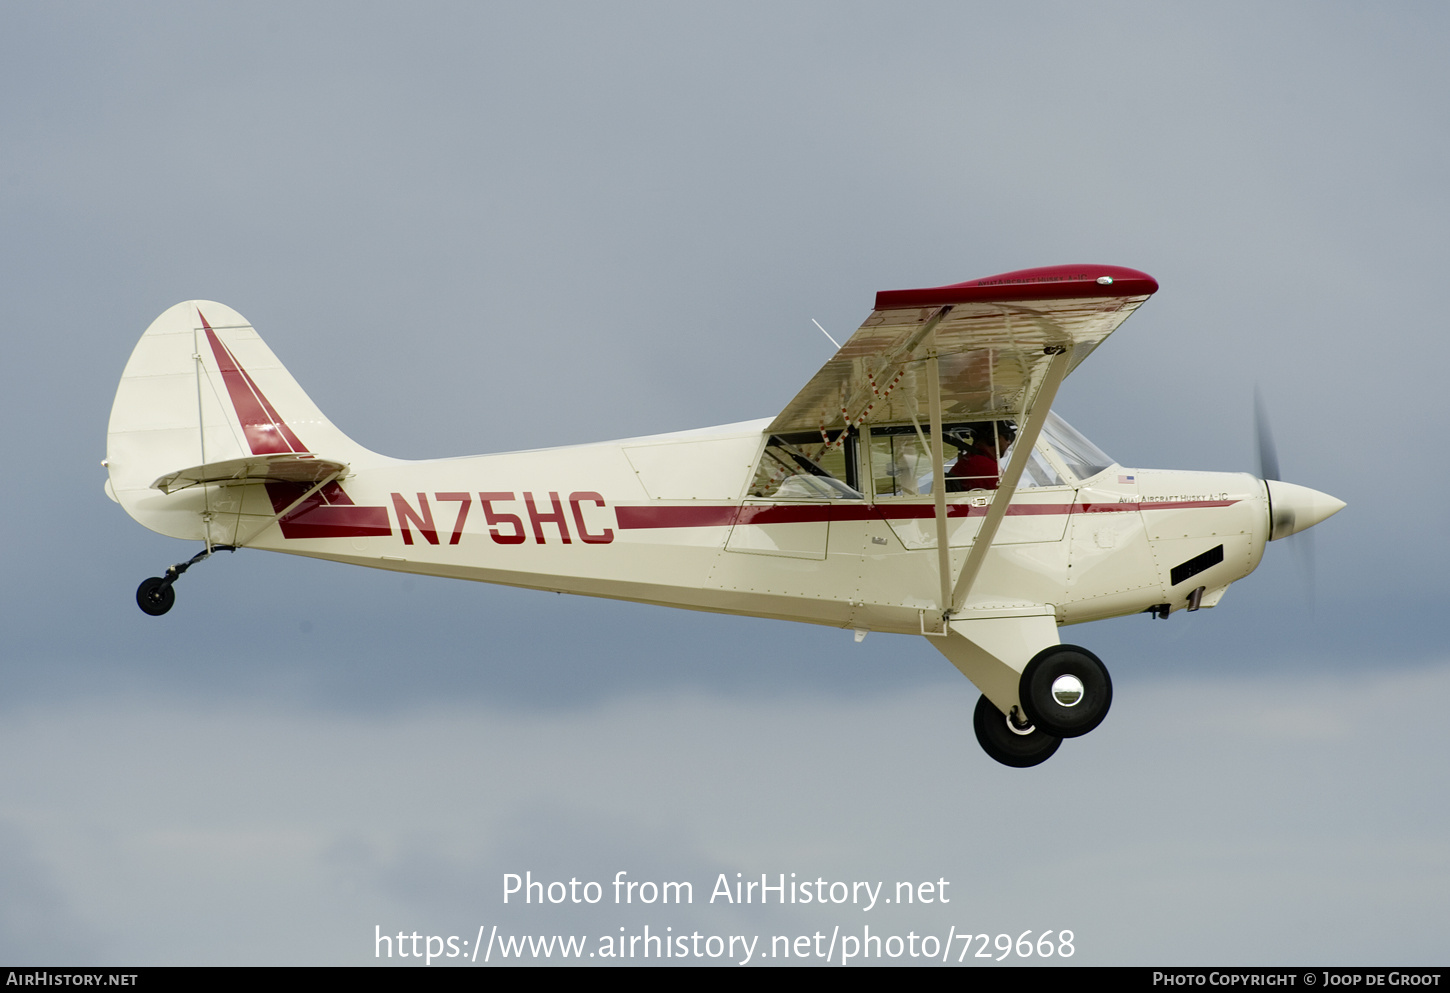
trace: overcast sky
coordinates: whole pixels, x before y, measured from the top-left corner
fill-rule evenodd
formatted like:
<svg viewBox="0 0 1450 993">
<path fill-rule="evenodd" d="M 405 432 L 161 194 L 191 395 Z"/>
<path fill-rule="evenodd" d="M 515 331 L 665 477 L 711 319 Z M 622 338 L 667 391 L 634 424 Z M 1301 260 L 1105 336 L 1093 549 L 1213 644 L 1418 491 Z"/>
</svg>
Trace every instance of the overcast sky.
<svg viewBox="0 0 1450 993">
<path fill-rule="evenodd" d="M 1021 932 L 1072 929 L 1078 963 L 1443 964 L 1450 895 L 1450 733 L 1443 716 L 1450 680 L 1438 594 L 1447 544 L 1443 304 L 1450 138 L 1450 10 L 1439 4 L 584 4 L 45 4 L 0 8 L 0 312 L 5 334 L 5 636 L 0 672 L 0 960 L 36 963 L 370 964 L 381 932 L 619 934 L 619 927 L 729 934 Z M 831 353 L 813 318 L 841 339 L 869 313 L 874 293 L 1072 261 L 1146 269 L 1163 288 L 1066 382 L 1056 408 L 1125 466 L 1252 470 L 1254 387 L 1263 390 L 1285 476 L 1349 502 L 1305 541 L 1282 542 L 1210 612 L 1104 622 L 1063 632 L 1106 660 L 1117 698 L 1106 724 L 1033 771 L 1005 770 L 980 752 L 969 726 L 977 692 L 922 640 L 841 631 L 431 580 L 245 551 L 193 569 L 165 619 L 135 609 L 134 586 L 195 549 L 143 530 L 103 496 L 106 421 L 121 368 L 144 327 L 176 301 L 215 298 L 245 313 L 333 422 L 365 446 L 398 457 L 439 457 L 625 437 L 775 415 Z M 706 902 L 718 876 L 795 873 L 804 880 L 949 882 L 949 905 L 740 908 Z M 543 879 L 692 881 L 696 902 L 684 907 L 503 905 L 503 878 L 526 870 Z"/>
</svg>

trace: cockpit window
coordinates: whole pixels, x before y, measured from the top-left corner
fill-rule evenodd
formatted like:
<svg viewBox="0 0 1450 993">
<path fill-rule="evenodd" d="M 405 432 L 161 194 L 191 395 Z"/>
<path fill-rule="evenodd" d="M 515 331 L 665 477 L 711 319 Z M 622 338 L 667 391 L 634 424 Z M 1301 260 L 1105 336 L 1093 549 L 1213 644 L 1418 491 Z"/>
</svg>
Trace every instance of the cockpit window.
<svg viewBox="0 0 1450 993">
<path fill-rule="evenodd" d="M 1049 412 L 1042 434 L 1045 441 L 1079 480 L 1085 480 L 1112 466 L 1116 462 L 1054 412 Z"/>
<path fill-rule="evenodd" d="M 911 424 L 869 427 L 860 437 L 855 431 L 811 432 L 769 436 L 748 495 L 757 498 L 816 500 L 864 499 L 861 489 L 868 479 L 876 498 L 931 496 L 934 478 L 929 425 Z M 1012 451 L 1018 426 L 1009 420 L 943 424 L 944 473 L 949 497 L 975 489 L 995 490 Z M 1083 481 L 1113 465 L 1115 461 L 1055 413 L 1049 413 L 1036 445 L 1030 453 L 1018 488 L 1069 485 L 1064 473 Z"/>
<path fill-rule="evenodd" d="M 1016 424 L 1009 420 L 952 423 L 943 425 L 944 475 L 948 495 L 979 489 L 996 489 L 1016 436 Z M 902 497 L 931 495 L 935 476 L 929 435 L 930 427 L 918 424 L 871 427 L 869 450 L 873 491 L 876 497 Z M 1019 486 L 1040 486 L 1061 484 L 1060 474 L 1034 449 Z"/>
<path fill-rule="evenodd" d="M 864 499 L 855 485 L 855 435 L 835 432 L 823 436 L 819 433 L 774 435 L 769 438 L 749 492 L 751 497 L 772 497 L 780 499 Z"/>
</svg>

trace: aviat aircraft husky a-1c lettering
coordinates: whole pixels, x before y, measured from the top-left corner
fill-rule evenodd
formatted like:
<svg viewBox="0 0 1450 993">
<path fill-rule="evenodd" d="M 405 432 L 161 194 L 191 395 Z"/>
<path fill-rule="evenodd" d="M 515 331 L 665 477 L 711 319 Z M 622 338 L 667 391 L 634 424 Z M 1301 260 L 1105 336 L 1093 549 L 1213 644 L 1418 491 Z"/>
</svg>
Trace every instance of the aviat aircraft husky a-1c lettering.
<svg viewBox="0 0 1450 993">
<path fill-rule="evenodd" d="M 147 614 L 164 614 L 174 602 L 173 582 L 215 549 L 258 548 L 386 569 L 840 627 L 923 636 L 982 691 L 973 723 L 983 749 L 1008 766 L 1033 766 L 1100 723 L 1111 704 L 1112 682 L 1096 655 L 1058 640 L 1061 625 L 1148 611 L 1159 616 L 1216 605 L 1228 585 L 1256 568 L 1266 542 L 1308 528 L 1344 506 L 1314 490 L 1246 474 L 1123 469 L 1049 409 L 1063 379 L 1158 288 L 1151 276 L 1127 268 L 1085 265 L 1027 270 L 943 287 L 878 293 L 872 314 L 776 418 L 569 448 L 424 461 L 385 458 L 354 443 L 322 414 L 242 316 L 221 304 L 193 300 L 168 309 L 146 330 L 124 370 L 109 423 L 107 492 L 136 520 L 156 532 L 206 544 L 198 556 L 142 583 L 136 598 Z"/>
</svg>

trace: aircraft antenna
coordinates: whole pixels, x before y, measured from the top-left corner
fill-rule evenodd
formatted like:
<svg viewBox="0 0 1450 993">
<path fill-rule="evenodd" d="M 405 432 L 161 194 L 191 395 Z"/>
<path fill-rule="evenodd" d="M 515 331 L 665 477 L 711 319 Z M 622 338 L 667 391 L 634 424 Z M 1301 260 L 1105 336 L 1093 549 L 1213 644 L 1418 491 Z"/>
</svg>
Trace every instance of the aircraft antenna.
<svg viewBox="0 0 1450 993">
<path fill-rule="evenodd" d="M 812 323 L 828 338 L 835 347 L 839 350 L 841 346 L 818 321 L 812 318 Z"/>
</svg>

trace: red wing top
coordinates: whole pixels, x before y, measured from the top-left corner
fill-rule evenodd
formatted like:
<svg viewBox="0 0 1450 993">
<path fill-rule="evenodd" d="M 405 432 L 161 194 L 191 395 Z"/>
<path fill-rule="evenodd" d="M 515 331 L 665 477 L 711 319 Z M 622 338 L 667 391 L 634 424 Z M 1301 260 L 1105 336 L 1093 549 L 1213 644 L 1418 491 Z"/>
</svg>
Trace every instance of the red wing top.
<svg viewBox="0 0 1450 993">
<path fill-rule="evenodd" d="M 1098 297 L 1114 297 L 1149 296 L 1159 288 L 1156 279 L 1140 271 L 1123 267 L 1098 265 L 1067 265 L 1020 270 L 939 287 L 877 292 L 875 311 L 991 301 L 1026 303 L 1066 299 L 1088 299 Z"/>
</svg>

